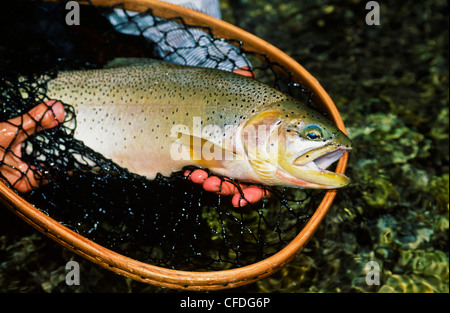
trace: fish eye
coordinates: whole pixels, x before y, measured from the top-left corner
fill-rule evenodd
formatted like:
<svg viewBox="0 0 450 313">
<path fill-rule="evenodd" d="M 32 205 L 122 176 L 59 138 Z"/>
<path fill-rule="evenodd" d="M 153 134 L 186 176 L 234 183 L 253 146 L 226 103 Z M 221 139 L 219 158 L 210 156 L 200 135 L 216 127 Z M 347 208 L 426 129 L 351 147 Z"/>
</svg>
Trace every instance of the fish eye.
<svg viewBox="0 0 450 313">
<path fill-rule="evenodd" d="M 310 140 L 318 140 L 322 139 L 323 136 L 322 129 L 320 126 L 316 125 L 310 125 L 306 127 L 303 132 L 303 137 Z"/>
</svg>

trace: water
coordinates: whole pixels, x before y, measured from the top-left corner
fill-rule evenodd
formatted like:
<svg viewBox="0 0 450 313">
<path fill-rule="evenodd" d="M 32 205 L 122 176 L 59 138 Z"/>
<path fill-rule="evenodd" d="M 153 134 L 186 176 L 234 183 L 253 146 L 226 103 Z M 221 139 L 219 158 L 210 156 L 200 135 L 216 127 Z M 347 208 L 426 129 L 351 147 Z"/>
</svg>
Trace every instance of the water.
<svg viewBox="0 0 450 313">
<path fill-rule="evenodd" d="M 334 100 L 342 116 L 355 149 L 351 154 L 347 173 L 354 180 L 350 187 L 340 191 L 318 232 L 300 256 L 279 273 L 248 288 L 261 291 L 309 292 L 448 292 L 449 245 L 448 236 L 449 203 L 448 78 L 448 8 L 445 1 L 406 2 L 402 1 L 381 1 L 380 26 L 369 26 L 365 23 L 366 1 L 355 1 L 338 4 L 327 1 L 242 1 L 224 15 L 238 25 L 275 45 L 293 57 L 317 78 Z M 365 266 L 370 261 L 376 261 L 380 267 L 380 285 L 367 285 Z"/>
</svg>

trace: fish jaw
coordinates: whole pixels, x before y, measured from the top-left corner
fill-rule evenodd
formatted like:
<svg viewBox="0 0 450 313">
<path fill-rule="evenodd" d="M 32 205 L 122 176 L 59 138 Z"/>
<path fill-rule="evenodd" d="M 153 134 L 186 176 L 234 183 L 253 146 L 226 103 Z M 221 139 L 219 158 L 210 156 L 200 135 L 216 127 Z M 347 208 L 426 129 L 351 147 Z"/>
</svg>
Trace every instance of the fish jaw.
<svg viewBox="0 0 450 313">
<path fill-rule="evenodd" d="M 302 155 L 297 157 L 292 161 L 281 157 L 279 161 L 279 166 L 275 174 L 279 178 L 287 182 L 293 187 L 323 189 L 334 189 L 346 186 L 350 183 L 350 179 L 345 175 L 326 170 L 326 168 L 338 160 L 342 155 L 350 150 L 350 148 L 342 147 L 325 146 L 321 148 L 311 150 Z M 309 156 L 309 160 L 305 162 L 307 153 Z"/>
<path fill-rule="evenodd" d="M 322 123 L 329 129 L 325 132 L 330 136 L 319 141 L 308 140 L 299 136 L 298 132 L 288 130 L 288 125 L 302 125 L 309 121 L 301 120 L 297 116 L 303 116 L 303 113 L 294 113 L 299 108 L 291 108 L 289 102 L 287 106 L 293 117 L 286 116 L 280 109 L 271 107 L 252 118 L 246 124 L 244 129 L 254 129 L 254 136 L 241 136 L 243 151 L 247 158 L 255 175 L 254 181 L 259 181 L 264 184 L 300 188 L 323 189 L 333 189 L 343 187 L 350 183 L 350 179 L 345 175 L 326 170 L 330 165 L 338 160 L 343 154 L 351 149 L 351 141 L 333 125 L 328 125 L 322 120 L 313 120 L 308 122 L 318 125 Z M 261 126 L 263 131 L 261 136 Z"/>
</svg>

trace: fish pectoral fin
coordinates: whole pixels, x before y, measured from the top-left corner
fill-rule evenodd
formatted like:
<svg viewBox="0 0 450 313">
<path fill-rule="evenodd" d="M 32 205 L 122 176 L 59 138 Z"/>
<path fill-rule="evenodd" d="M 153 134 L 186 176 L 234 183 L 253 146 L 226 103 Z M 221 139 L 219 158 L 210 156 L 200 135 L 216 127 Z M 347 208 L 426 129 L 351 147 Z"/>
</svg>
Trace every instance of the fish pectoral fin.
<svg viewBox="0 0 450 313">
<path fill-rule="evenodd" d="M 196 136 L 186 134 L 182 133 L 178 133 L 178 141 L 185 146 L 188 150 L 190 154 L 190 158 L 196 163 L 200 166 L 210 168 L 224 168 L 226 161 L 242 159 L 242 156 L 238 154 L 234 151 L 227 149 L 213 142 L 203 138 Z"/>
</svg>

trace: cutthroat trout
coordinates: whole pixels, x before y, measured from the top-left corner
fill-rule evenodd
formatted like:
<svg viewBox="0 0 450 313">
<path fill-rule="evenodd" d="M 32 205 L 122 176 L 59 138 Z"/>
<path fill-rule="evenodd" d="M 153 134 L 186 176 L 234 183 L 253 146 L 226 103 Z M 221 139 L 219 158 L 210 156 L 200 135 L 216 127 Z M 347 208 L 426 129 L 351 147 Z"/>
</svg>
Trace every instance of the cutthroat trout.
<svg viewBox="0 0 450 313">
<path fill-rule="evenodd" d="M 338 188 L 349 184 L 349 177 L 325 170 L 351 148 L 351 143 L 347 136 L 321 115 L 295 99 L 254 79 L 219 70 L 182 66 L 154 60 L 142 59 L 131 62 L 121 60 L 103 69 L 60 72 L 56 78 L 49 81 L 47 96 L 73 106 L 76 114 L 76 126 L 74 137 L 112 161 L 131 172 L 152 179 L 159 173 L 167 176 L 189 165 L 207 168 L 214 173 L 243 181 L 263 184 L 305 188 Z"/>
</svg>

